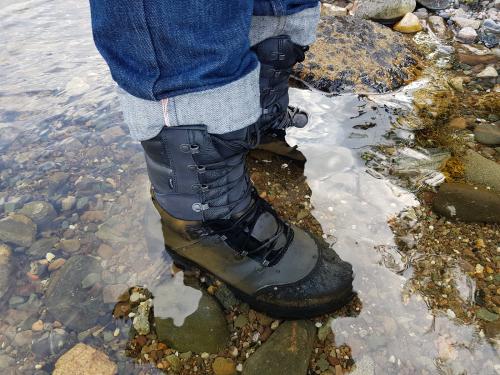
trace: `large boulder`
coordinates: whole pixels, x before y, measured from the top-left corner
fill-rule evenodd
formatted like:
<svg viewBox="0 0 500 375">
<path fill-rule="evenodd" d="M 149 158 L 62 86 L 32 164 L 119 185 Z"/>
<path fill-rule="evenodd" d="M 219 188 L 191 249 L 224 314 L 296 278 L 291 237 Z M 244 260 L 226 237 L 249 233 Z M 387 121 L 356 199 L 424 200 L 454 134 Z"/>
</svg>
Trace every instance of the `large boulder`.
<svg viewBox="0 0 500 375">
<path fill-rule="evenodd" d="M 357 17 L 374 20 L 385 21 L 393 21 L 403 17 L 407 13 L 413 12 L 416 6 L 416 0 L 356 0 L 355 14 Z"/>
<path fill-rule="evenodd" d="M 433 209 L 438 214 L 451 219 L 456 219 L 467 222 L 481 222 L 500 223 L 500 195 L 489 190 L 465 184 L 453 183 L 446 183 L 441 186 L 439 191 L 433 202 Z"/>
<path fill-rule="evenodd" d="M 284 374 L 291 375 L 305 375 L 307 371 L 316 333 L 316 329 L 311 321 L 303 320 L 305 321 L 287 321 L 281 325 L 278 329 L 244 364 L 243 375 L 280 375 Z"/>
<path fill-rule="evenodd" d="M 293 74 L 296 78 L 317 89 L 328 93 L 357 92 L 385 92 L 393 90 L 401 86 L 406 82 L 415 78 L 419 67 L 419 55 L 414 45 L 402 35 L 393 31 L 389 28 L 373 22 L 354 17 L 338 17 L 323 15 L 319 24 L 317 41 L 311 45 L 304 62 L 296 65 Z"/>
<path fill-rule="evenodd" d="M 102 270 L 98 259 L 90 256 L 73 256 L 66 261 L 62 268 L 52 274 L 45 296 L 45 303 L 48 311 L 53 318 L 61 322 L 69 328 L 79 331 L 83 331 L 95 325 L 102 307 L 103 303 L 100 296 L 91 295 L 91 288 L 85 289 L 86 285 L 81 282 L 90 274 L 95 273 L 100 274 Z"/>
<path fill-rule="evenodd" d="M 52 375 L 87 375 L 91 374 L 96 375 L 113 375 L 117 373 L 117 367 L 116 363 L 112 362 L 106 354 L 88 345 L 81 343 L 79 343 L 59 358 L 55 365 L 55 368 Z"/>
</svg>

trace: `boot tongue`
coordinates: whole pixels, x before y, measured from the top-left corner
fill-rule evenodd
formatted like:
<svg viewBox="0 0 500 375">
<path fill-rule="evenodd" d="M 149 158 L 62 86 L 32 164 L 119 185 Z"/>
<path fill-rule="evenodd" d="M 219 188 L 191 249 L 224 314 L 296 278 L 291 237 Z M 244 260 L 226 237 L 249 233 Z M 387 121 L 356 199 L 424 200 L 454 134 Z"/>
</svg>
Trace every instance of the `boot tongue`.
<svg viewBox="0 0 500 375">
<path fill-rule="evenodd" d="M 259 241 L 263 242 L 274 236 L 278 228 L 278 224 L 275 217 L 271 214 L 267 212 L 263 212 L 257 219 L 251 235 L 253 237 Z M 286 244 L 286 238 L 283 232 L 276 242 L 274 248 L 280 248 Z"/>
</svg>

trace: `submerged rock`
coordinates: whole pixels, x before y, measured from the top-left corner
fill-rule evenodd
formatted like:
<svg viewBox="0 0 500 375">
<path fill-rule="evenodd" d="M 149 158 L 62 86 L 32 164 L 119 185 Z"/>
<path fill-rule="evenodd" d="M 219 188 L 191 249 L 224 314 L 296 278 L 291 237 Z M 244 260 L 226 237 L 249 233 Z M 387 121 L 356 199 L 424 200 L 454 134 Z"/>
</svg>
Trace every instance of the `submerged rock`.
<svg viewBox="0 0 500 375">
<path fill-rule="evenodd" d="M 51 251 L 54 247 L 55 244 L 60 241 L 56 238 L 54 237 L 51 237 L 47 238 L 43 238 L 34 242 L 32 246 L 28 249 L 28 254 L 33 257 L 40 258 L 44 258 L 47 253 Z"/>
<path fill-rule="evenodd" d="M 316 334 L 316 330 L 312 322 L 305 320 L 303 321 L 285 321 L 279 328 L 270 338 L 267 342 L 260 347 L 244 364 L 243 375 L 279 375 L 283 374 L 292 375 L 303 375 L 307 373 L 310 358 Z"/>
<path fill-rule="evenodd" d="M 484 157 L 478 153 L 471 150 L 469 150 L 464 160 L 465 174 L 466 180 L 472 183 L 481 184 L 499 192 L 500 192 L 500 164 L 499 164 Z"/>
<path fill-rule="evenodd" d="M 344 17 L 322 16 L 318 29 L 318 39 L 310 48 L 303 63 L 297 64 L 294 70 L 294 76 L 317 89 L 329 93 L 354 92 L 385 92 L 396 89 L 416 76 L 418 67 L 418 54 L 412 42 L 404 39 L 404 36 L 376 23 L 354 17 Z"/>
<path fill-rule="evenodd" d="M 11 279 L 14 268 L 11 249 L 6 245 L 0 243 L 0 300 L 3 300 L 3 297 L 7 295 L 9 291 L 12 284 L 13 280 Z"/>
<path fill-rule="evenodd" d="M 88 345 L 81 343 L 79 343 L 59 358 L 55 365 L 55 368 L 52 374 L 55 375 L 85 375 L 89 374 L 102 375 L 113 375 L 117 373 L 117 365 L 109 359 L 109 357 L 104 353 Z"/>
<path fill-rule="evenodd" d="M 186 352 L 191 351 L 199 353 L 205 352 L 212 353 L 216 353 L 223 349 L 229 341 L 229 332 L 225 317 L 217 301 L 207 293 L 203 292 L 197 310 L 186 318 L 182 326 L 176 326 L 172 318 L 162 318 L 158 316 L 155 309 L 155 323 L 158 339 L 173 348 L 181 352 Z M 170 303 L 176 303 L 174 300 Z"/>
<path fill-rule="evenodd" d="M 433 207 L 434 211 L 441 215 L 451 219 L 456 219 L 467 222 L 481 222 L 500 223 L 500 195 L 489 190 L 464 184 L 452 183 L 444 183 L 441 187 L 433 202 Z"/>
<path fill-rule="evenodd" d="M 101 268 L 100 263 L 97 259 L 90 256 L 74 256 L 67 260 L 60 270 L 52 274 L 45 296 L 45 303 L 48 311 L 52 317 L 72 329 L 82 331 L 86 330 L 96 323 L 102 303 L 101 299 L 90 294 L 90 290 L 82 288 L 82 282 L 89 273 L 101 273 Z"/>
<path fill-rule="evenodd" d="M 355 15 L 358 17 L 368 19 L 386 21 L 390 21 L 401 18 L 406 14 L 412 12 L 416 6 L 416 0 L 358 0 Z"/>
<path fill-rule="evenodd" d="M 30 218 L 26 216 L 18 214 L 15 214 L 1 220 L 0 221 L 0 240 L 9 243 L 20 246 L 27 247 L 31 246 L 35 239 L 37 228 Z"/>
<path fill-rule="evenodd" d="M 50 203 L 43 201 L 34 201 L 28 203 L 23 206 L 19 213 L 29 217 L 38 225 L 38 227 L 43 229 L 47 228 L 51 225 L 53 220 L 57 216 L 56 212 L 54 208 Z"/>
<path fill-rule="evenodd" d="M 500 125 L 494 124 L 480 124 L 475 127 L 474 132 L 475 140 L 480 143 L 487 145 L 500 145 Z"/>
</svg>

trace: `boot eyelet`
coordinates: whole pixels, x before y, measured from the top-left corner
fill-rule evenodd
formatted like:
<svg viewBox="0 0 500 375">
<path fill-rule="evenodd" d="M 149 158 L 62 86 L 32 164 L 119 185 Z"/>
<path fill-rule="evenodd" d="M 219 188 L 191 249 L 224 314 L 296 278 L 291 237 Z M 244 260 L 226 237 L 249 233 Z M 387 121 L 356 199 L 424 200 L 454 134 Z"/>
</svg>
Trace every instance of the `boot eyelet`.
<svg viewBox="0 0 500 375">
<path fill-rule="evenodd" d="M 192 152 L 190 150 L 190 145 L 186 144 L 181 144 L 179 147 L 180 151 L 184 153 Z"/>
<path fill-rule="evenodd" d="M 205 166 L 201 165 L 197 166 L 197 169 L 198 173 L 204 173 L 206 170 Z"/>
<path fill-rule="evenodd" d="M 191 171 L 196 171 L 198 167 L 195 165 L 188 165 L 187 168 Z"/>
<path fill-rule="evenodd" d="M 190 152 L 194 154 L 194 153 L 198 153 L 199 151 L 199 145 L 195 144 L 191 144 L 190 147 Z"/>
</svg>

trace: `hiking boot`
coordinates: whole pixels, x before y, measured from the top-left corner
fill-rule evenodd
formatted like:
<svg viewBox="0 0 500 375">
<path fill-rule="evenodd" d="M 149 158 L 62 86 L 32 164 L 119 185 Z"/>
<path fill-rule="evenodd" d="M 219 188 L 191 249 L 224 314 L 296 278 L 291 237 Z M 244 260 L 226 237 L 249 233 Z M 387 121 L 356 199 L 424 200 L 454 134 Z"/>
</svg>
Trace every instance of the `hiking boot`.
<svg viewBox="0 0 500 375">
<path fill-rule="evenodd" d="M 259 197 L 251 183 L 245 167 L 245 155 L 255 144 L 259 130 L 257 125 L 227 134 L 219 135 L 209 134 L 203 125 L 165 127 L 156 138 L 143 142 L 148 170 L 152 185 L 153 202 L 161 217 L 166 250 L 178 265 L 194 267 L 212 275 L 226 283 L 240 299 L 246 302 L 253 308 L 275 317 L 288 318 L 305 318 L 330 312 L 346 304 L 352 297 L 352 266 L 341 259 L 325 242 L 282 220 L 268 203 Z"/>
<path fill-rule="evenodd" d="M 308 47 L 301 46 L 292 42 L 289 36 L 282 35 L 275 37 L 268 38 L 252 47 L 258 58 L 261 65 L 260 76 L 260 97 L 263 113 L 260 119 L 261 125 L 262 138 L 258 147 L 293 159 L 302 161 L 303 156 L 285 142 L 285 130 L 289 127 L 296 127 L 301 128 L 305 127 L 308 121 L 307 113 L 297 108 L 289 106 L 289 79 L 294 65 L 304 60 Z"/>
</svg>

